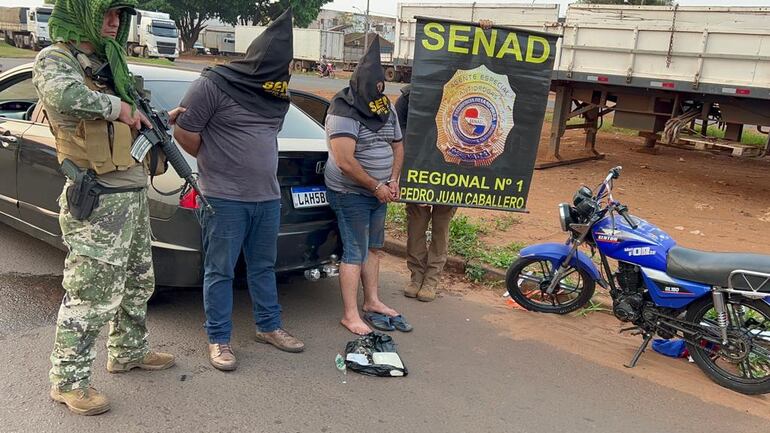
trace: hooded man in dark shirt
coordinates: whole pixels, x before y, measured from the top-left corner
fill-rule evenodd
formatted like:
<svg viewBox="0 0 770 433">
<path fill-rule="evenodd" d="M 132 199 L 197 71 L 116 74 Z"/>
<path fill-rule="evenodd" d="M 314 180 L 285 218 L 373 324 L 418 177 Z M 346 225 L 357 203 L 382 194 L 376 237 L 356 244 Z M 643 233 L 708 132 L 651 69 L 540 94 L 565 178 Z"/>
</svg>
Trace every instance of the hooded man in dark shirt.
<svg viewBox="0 0 770 433">
<path fill-rule="evenodd" d="M 178 120 L 173 136 L 187 152 L 197 157 L 201 188 L 213 206 L 214 214 L 200 209 L 204 258 L 204 306 L 206 314 L 205 326 L 209 340 L 209 358 L 212 365 L 221 370 L 235 370 L 237 363 L 231 345 L 233 290 L 234 269 L 242 250 L 246 264 L 248 287 L 252 299 L 257 341 L 271 344 L 284 351 L 297 352 L 304 350 L 304 344 L 282 328 L 281 308 L 278 302 L 274 268 L 277 252 L 277 240 L 280 222 L 280 190 L 277 178 L 278 149 L 277 136 L 290 105 L 288 85 L 293 54 L 291 10 L 287 10 L 251 43 L 244 59 L 204 70 L 201 77 L 190 87 L 181 104 L 187 111 Z"/>
</svg>

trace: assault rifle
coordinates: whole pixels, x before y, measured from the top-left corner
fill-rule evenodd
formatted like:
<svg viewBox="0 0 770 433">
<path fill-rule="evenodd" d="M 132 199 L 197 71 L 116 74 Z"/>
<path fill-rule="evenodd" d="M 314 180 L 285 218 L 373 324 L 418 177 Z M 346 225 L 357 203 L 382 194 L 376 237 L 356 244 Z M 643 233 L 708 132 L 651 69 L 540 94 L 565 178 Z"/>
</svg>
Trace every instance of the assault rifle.
<svg viewBox="0 0 770 433">
<path fill-rule="evenodd" d="M 153 128 L 149 128 L 143 124 L 131 150 L 131 154 L 137 161 L 141 162 L 153 146 L 158 149 L 165 155 L 168 162 L 185 182 L 180 190 L 183 195 L 189 186 L 194 190 L 200 198 L 203 206 L 206 211 L 213 213 L 213 208 L 202 193 L 198 185 L 196 176 L 174 142 L 170 133 L 168 112 L 154 107 L 150 102 L 149 93 L 144 90 L 142 77 L 136 77 L 136 85 L 133 91 L 133 95 L 136 105 L 136 109 L 146 117 Z M 94 79 L 104 82 L 112 82 L 112 74 L 107 62 L 103 67 L 93 74 Z M 141 88 L 141 92 L 136 90 Z"/>
</svg>

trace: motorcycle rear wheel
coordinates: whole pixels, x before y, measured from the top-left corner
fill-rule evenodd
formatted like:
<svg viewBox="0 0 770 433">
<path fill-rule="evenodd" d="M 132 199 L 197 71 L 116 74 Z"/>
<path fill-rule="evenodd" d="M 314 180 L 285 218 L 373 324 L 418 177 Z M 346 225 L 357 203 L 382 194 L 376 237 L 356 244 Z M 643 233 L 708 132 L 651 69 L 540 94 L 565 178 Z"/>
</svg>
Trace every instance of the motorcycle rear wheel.
<svg viewBox="0 0 770 433">
<path fill-rule="evenodd" d="M 724 387 L 748 395 L 753 395 L 770 393 L 770 306 L 762 300 L 755 300 L 739 296 L 733 296 L 726 302 L 728 313 L 728 339 L 732 346 L 725 349 L 704 339 L 697 345 L 687 341 L 687 347 L 691 356 L 700 369 L 715 382 Z M 696 302 L 688 308 L 685 318 L 689 322 L 699 324 L 706 329 L 710 336 L 718 336 L 720 332 L 716 322 L 712 296 L 707 296 Z"/>
<path fill-rule="evenodd" d="M 582 307 L 589 302 L 595 292 L 595 280 L 582 268 L 571 267 L 562 278 L 554 293 L 549 295 L 545 291 L 555 272 L 552 262 L 542 257 L 527 257 L 519 259 L 511 265 L 506 275 L 506 284 L 510 295 L 512 299 L 527 310 L 555 314 L 566 314 L 574 311 Z"/>
</svg>

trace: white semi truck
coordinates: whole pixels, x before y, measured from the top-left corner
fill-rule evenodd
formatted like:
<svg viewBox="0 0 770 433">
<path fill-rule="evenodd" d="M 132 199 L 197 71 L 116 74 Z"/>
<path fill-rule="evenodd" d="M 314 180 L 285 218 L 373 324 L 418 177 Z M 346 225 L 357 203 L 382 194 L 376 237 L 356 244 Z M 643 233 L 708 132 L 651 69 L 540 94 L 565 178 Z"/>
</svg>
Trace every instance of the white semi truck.
<svg viewBox="0 0 770 433">
<path fill-rule="evenodd" d="M 132 16 L 131 24 L 129 32 L 128 45 L 128 50 L 131 55 L 135 56 L 159 58 L 166 58 L 172 61 L 179 56 L 179 33 L 174 21 L 170 17 L 168 13 L 137 10 L 136 15 Z"/>
<path fill-rule="evenodd" d="M 42 7 L 0 7 L 0 30 L 6 43 L 13 45 L 19 48 L 40 49 L 51 44 L 48 28 L 48 21 L 52 12 L 52 7 Z"/>
<path fill-rule="evenodd" d="M 330 62 L 342 62 L 344 57 L 344 34 L 340 32 L 315 29 L 293 28 L 293 37 L 294 65 L 296 71 L 313 69 L 323 58 Z M 245 53 L 251 42 L 265 30 L 266 26 L 235 26 L 235 53 Z"/>
</svg>

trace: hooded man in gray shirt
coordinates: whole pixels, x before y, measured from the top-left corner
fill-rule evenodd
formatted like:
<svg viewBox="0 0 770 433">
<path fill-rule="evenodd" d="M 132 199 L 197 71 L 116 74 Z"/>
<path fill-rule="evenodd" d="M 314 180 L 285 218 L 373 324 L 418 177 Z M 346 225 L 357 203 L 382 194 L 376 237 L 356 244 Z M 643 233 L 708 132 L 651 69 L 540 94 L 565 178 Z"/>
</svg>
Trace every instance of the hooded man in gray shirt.
<svg viewBox="0 0 770 433">
<path fill-rule="evenodd" d="M 280 222 L 280 192 L 277 176 L 278 151 L 277 136 L 289 107 L 288 84 L 293 56 L 292 39 L 292 13 L 289 9 L 272 23 L 249 47 L 244 59 L 204 70 L 201 77 L 190 87 L 181 104 L 187 111 L 177 121 L 174 137 L 187 152 L 197 157 L 201 188 L 215 209 L 213 213 L 200 210 L 204 256 L 204 305 L 206 316 L 205 326 L 209 340 L 209 360 L 214 367 L 223 370 L 235 370 L 237 363 L 230 342 L 232 327 L 233 282 L 236 263 L 242 251 L 246 263 L 248 287 L 252 299 L 257 340 L 290 352 L 301 352 L 305 345 L 282 328 L 281 308 L 278 302 L 274 268 L 277 252 L 277 241 Z"/>
</svg>

